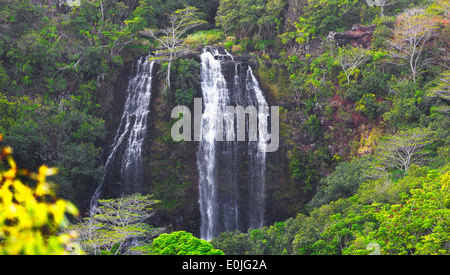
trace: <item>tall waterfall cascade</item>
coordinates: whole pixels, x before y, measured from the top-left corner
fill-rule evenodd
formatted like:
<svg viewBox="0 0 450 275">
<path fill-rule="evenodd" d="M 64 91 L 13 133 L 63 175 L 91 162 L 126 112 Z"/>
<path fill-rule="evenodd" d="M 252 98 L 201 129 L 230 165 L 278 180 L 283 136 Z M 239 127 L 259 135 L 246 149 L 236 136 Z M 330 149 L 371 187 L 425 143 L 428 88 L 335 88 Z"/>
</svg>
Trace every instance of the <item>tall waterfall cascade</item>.
<svg viewBox="0 0 450 275">
<path fill-rule="evenodd" d="M 147 57 L 141 57 L 136 63 L 134 68 L 135 74 L 129 80 L 126 95 L 126 99 L 122 116 L 119 126 L 112 144 L 110 153 L 105 164 L 105 174 L 102 182 L 96 190 L 91 200 L 91 210 L 95 208 L 98 200 L 105 188 L 113 186 L 113 188 L 119 190 L 120 193 L 127 195 L 137 192 L 142 181 L 142 147 L 145 137 L 147 129 L 147 121 L 151 99 L 154 62 L 150 62 Z"/>
<path fill-rule="evenodd" d="M 199 199 L 201 218 L 200 238 L 208 240 L 217 237 L 221 232 L 239 230 L 243 231 L 249 228 L 261 228 L 264 224 L 266 154 L 264 149 L 266 142 L 261 139 L 262 131 L 267 125 L 267 116 L 260 112 L 261 106 L 268 106 L 263 93 L 249 65 L 244 62 L 236 62 L 230 53 L 219 53 L 218 49 L 208 48 L 201 53 L 201 84 L 204 108 L 201 123 L 202 140 L 200 141 L 197 153 L 197 164 L 199 175 Z M 257 114 L 251 113 L 246 121 L 246 142 L 226 139 L 226 131 L 219 132 L 226 127 L 224 120 L 217 119 L 217 114 L 225 114 L 227 106 L 254 106 Z M 249 121 L 252 114 L 258 118 L 258 137 L 249 138 L 252 133 L 248 130 Z M 225 63 L 233 66 L 234 76 L 227 79 L 223 71 Z M 217 139 L 218 132 L 223 135 L 223 141 Z"/>
</svg>

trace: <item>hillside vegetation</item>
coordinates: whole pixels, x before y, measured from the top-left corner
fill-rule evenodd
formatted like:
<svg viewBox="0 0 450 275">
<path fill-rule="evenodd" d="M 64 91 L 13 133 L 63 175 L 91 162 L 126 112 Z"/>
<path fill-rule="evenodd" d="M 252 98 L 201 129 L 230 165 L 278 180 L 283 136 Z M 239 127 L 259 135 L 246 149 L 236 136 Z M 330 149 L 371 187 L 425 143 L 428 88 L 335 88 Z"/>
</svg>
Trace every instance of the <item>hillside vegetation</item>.
<svg viewBox="0 0 450 275">
<path fill-rule="evenodd" d="M 195 195 L 187 191 L 194 176 L 190 174 L 186 159 L 193 153 L 188 145 L 170 140 L 170 108 L 179 104 L 189 106 L 199 94 L 199 62 L 191 56 L 205 46 L 223 47 L 233 55 L 250 55 L 256 66 L 256 73 L 270 104 L 280 106 L 280 149 L 270 167 L 267 182 L 272 202 L 277 208 L 268 211 L 270 223 L 265 228 L 223 233 L 209 243 L 198 240 L 187 232 L 164 235 L 152 246 L 152 240 L 163 232 L 162 225 L 146 228 L 139 219 L 138 226 L 123 227 L 133 236 L 146 236 L 144 243 L 136 249 L 126 248 L 126 240 L 110 237 L 121 232 L 116 225 L 108 225 L 107 235 L 96 235 L 96 244 L 83 239 L 83 250 L 92 254 L 117 254 L 127 252 L 137 254 L 175 253 L 246 254 L 450 254 L 450 118 L 450 3 L 446 0 L 414 0 L 380 1 L 370 7 L 368 1 L 348 0 L 138 0 L 81 0 L 79 5 L 67 6 L 55 0 L 0 0 L 0 138 L 3 148 L 0 157 L 0 208 L 13 196 L 20 196 L 14 202 L 20 204 L 22 197 L 8 186 L 16 176 L 16 170 L 39 171 L 40 167 L 56 167 L 59 173 L 44 173 L 53 182 L 51 195 L 39 194 L 38 202 L 54 202 L 62 208 L 58 215 L 78 213 L 70 203 L 59 205 L 53 196 L 61 197 L 85 211 L 89 197 L 104 175 L 102 150 L 108 146 L 117 128 L 117 109 L 124 107 L 117 97 L 128 76 L 124 74 L 136 58 L 158 50 L 163 54 L 157 75 L 159 92 L 154 104 L 158 110 L 153 148 L 158 154 L 148 160 L 146 169 L 156 171 L 157 178 L 150 190 L 159 204 L 154 208 L 166 216 L 190 208 Z M 39 254 L 62 253 L 61 245 L 73 246 L 69 239 L 76 238 L 72 231 L 57 241 L 35 242 L 46 249 L 12 249 L 11 227 L 23 223 L 12 216 L 0 216 L 0 252 L 8 254 Z M 171 47 L 165 47 L 155 32 L 169 28 L 174 15 L 183 15 L 186 10 L 192 11 L 191 25 Z M 32 230 L 47 238 L 68 225 L 67 220 L 59 216 L 56 222 L 51 218 L 51 231 L 40 225 Z M 190 240 L 192 251 L 184 245 L 176 244 L 177 240 Z M 26 186 L 35 188 L 33 181 L 22 179 Z M 170 242 L 170 250 L 161 246 Z"/>
</svg>

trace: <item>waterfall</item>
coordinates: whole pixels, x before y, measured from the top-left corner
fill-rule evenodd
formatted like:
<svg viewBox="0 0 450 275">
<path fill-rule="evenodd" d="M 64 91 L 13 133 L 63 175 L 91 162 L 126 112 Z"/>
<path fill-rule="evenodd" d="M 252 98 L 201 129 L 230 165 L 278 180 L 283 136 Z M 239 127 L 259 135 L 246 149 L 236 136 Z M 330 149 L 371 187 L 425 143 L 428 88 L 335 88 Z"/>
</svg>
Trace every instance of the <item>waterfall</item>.
<svg viewBox="0 0 450 275">
<path fill-rule="evenodd" d="M 265 148 L 266 144 L 261 138 L 263 134 L 263 129 L 267 129 L 268 125 L 267 118 L 260 110 L 261 107 L 267 106 L 267 103 L 260 88 L 255 76 L 254 75 L 250 66 L 248 66 L 246 81 L 246 87 L 248 92 L 252 92 L 256 100 L 251 101 L 254 106 L 258 105 L 258 129 L 259 137 L 258 141 L 251 144 L 252 150 L 250 151 L 251 157 L 250 167 L 251 173 L 251 189 L 250 218 L 250 228 L 260 228 L 264 225 L 265 195 L 265 180 L 266 158 Z"/>
<path fill-rule="evenodd" d="M 222 111 L 228 102 L 229 98 L 227 86 L 224 75 L 222 74 L 220 61 L 215 59 L 212 53 L 205 50 L 201 56 L 202 63 L 201 74 L 202 81 L 201 85 L 203 96 L 204 110 L 201 121 L 202 140 L 199 145 L 197 156 L 197 162 L 199 173 L 199 199 L 201 215 L 201 236 L 205 239 L 210 239 L 218 233 L 219 227 L 218 221 L 219 215 L 219 211 L 217 201 L 217 194 L 218 188 L 217 184 L 216 161 L 216 133 L 221 130 L 222 125 L 215 124 L 217 114 Z"/>
<path fill-rule="evenodd" d="M 204 109 L 201 121 L 202 139 L 199 144 L 197 155 L 197 163 L 199 175 L 199 199 L 201 218 L 200 234 L 202 239 L 210 240 L 225 231 L 244 230 L 248 228 L 260 228 L 264 225 L 265 174 L 266 160 L 264 148 L 265 144 L 260 138 L 256 141 L 250 141 L 249 137 L 247 142 L 227 141 L 225 130 L 224 116 L 227 106 L 254 106 L 258 109 L 262 106 L 267 106 L 264 96 L 252 71 L 248 64 L 236 62 L 231 54 L 225 51 L 225 54 L 220 54 L 218 49 L 203 49 L 201 56 L 201 68 L 202 88 Z M 224 63 L 231 63 L 233 70 L 233 78 L 227 82 L 224 72 Z M 263 115 L 258 111 L 258 116 L 259 137 L 261 137 L 261 127 L 267 127 L 267 116 Z M 246 136 L 250 135 L 248 121 L 246 121 Z"/>
<path fill-rule="evenodd" d="M 111 147 L 112 148 L 105 165 L 105 174 L 102 182 L 96 190 L 91 200 L 91 210 L 95 208 L 98 200 L 106 187 L 112 188 L 108 185 L 114 184 L 121 194 L 131 194 L 137 191 L 142 180 L 142 148 L 147 128 L 147 120 L 151 98 L 152 84 L 152 75 L 154 62 L 149 62 L 147 57 L 141 57 L 136 63 L 135 67 L 136 73 L 129 81 L 126 93 L 127 95 L 121 120 Z"/>
</svg>

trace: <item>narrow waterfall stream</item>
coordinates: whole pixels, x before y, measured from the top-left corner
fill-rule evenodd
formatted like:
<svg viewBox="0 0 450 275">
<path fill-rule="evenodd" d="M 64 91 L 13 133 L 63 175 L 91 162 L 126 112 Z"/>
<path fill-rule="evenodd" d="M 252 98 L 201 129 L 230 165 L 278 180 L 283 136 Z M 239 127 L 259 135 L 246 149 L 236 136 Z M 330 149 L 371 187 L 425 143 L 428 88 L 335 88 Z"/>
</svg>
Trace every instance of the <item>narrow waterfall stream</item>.
<svg viewBox="0 0 450 275">
<path fill-rule="evenodd" d="M 208 51 L 204 51 L 201 56 L 202 64 L 201 71 L 203 100 L 204 108 L 201 125 L 203 138 L 199 145 L 197 156 L 197 161 L 199 173 L 199 199 L 201 215 L 201 237 L 208 240 L 219 233 L 219 206 L 217 202 L 218 194 L 216 163 L 216 133 L 222 129 L 223 125 L 218 125 L 215 123 L 217 114 L 223 110 L 229 100 L 227 85 L 224 75 L 222 74 L 220 61 L 215 59 L 213 53 Z"/>
<path fill-rule="evenodd" d="M 200 234 L 202 239 L 209 240 L 218 236 L 221 232 L 239 230 L 244 231 L 248 228 L 260 228 L 264 225 L 265 191 L 265 178 L 266 160 L 264 148 L 265 142 L 261 141 L 261 127 L 267 127 L 267 115 L 263 115 L 258 111 L 261 106 L 268 106 L 251 68 L 248 64 L 235 62 L 233 56 L 226 52 L 221 54 L 217 49 L 203 49 L 201 69 L 203 102 L 204 108 L 201 124 L 202 139 L 199 144 L 197 155 L 197 163 L 199 175 L 199 198 L 201 217 L 201 223 Z M 257 113 L 249 113 L 246 122 L 246 142 L 237 141 L 236 137 L 231 141 L 227 140 L 226 126 L 224 120 L 227 106 L 254 106 Z M 232 62 L 234 69 L 234 78 L 227 82 L 223 69 L 223 62 Z M 259 133 L 252 133 L 248 130 L 251 116 L 258 120 Z M 252 134 L 260 137 L 249 138 Z M 235 128 L 237 123 L 233 123 Z"/>
<path fill-rule="evenodd" d="M 246 90 L 248 98 L 252 98 L 251 105 L 258 106 L 258 131 L 259 137 L 257 142 L 253 142 L 249 141 L 249 146 L 253 149 L 250 151 L 251 157 L 250 167 L 251 173 L 251 192 L 250 215 L 250 228 L 261 228 L 264 224 L 265 202 L 265 181 L 266 159 L 266 155 L 265 151 L 266 143 L 261 138 L 263 134 L 263 129 L 267 129 L 268 125 L 267 116 L 260 111 L 261 107 L 267 107 L 267 103 L 257 80 L 252 71 L 251 67 L 248 66 L 246 81 Z M 250 93 L 254 98 L 250 97 Z"/>
<path fill-rule="evenodd" d="M 101 196 L 105 188 L 113 188 L 117 190 L 122 194 L 131 194 L 138 191 L 142 178 L 142 148 L 147 128 L 147 121 L 152 91 L 152 78 L 154 62 L 149 62 L 147 57 L 141 57 L 136 63 L 135 68 L 136 74 L 129 80 L 126 97 L 122 118 L 115 137 L 111 146 L 111 151 L 107 159 L 105 166 L 105 174 L 102 182 L 96 190 L 91 200 L 91 210 L 95 208 L 98 200 Z"/>
</svg>

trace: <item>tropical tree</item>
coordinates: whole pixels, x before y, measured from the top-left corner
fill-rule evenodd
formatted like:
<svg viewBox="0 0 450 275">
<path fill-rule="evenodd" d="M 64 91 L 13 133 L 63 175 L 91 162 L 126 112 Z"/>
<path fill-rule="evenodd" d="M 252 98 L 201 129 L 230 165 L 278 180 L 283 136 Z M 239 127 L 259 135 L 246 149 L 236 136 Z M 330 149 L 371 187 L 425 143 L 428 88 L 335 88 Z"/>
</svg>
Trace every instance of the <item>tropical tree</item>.
<svg viewBox="0 0 450 275">
<path fill-rule="evenodd" d="M 409 186 L 417 186 L 406 193 L 401 193 L 401 202 L 393 204 L 389 204 L 381 205 L 376 203 L 366 209 L 373 215 L 378 225 L 376 230 L 359 234 L 349 249 L 345 249 L 347 254 L 368 254 L 366 247 L 358 251 L 357 247 L 365 243 L 377 243 L 380 247 L 381 254 L 405 255 L 449 255 L 450 252 L 449 247 L 450 241 L 449 222 L 450 214 L 449 203 L 450 199 L 449 195 L 450 173 L 445 171 L 444 173 L 434 170 L 430 170 L 427 174 L 419 176 L 414 176 L 405 178 Z"/>
<path fill-rule="evenodd" d="M 391 53 L 392 57 L 402 60 L 407 63 L 411 71 L 412 80 L 415 83 L 419 74 L 424 67 L 429 64 L 429 60 L 423 58 L 424 48 L 426 44 L 432 37 L 434 35 L 437 24 L 436 18 L 425 13 L 425 10 L 421 8 L 412 8 L 405 11 L 397 17 L 397 24 L 394 30 L 394 37 L 390 44 L 392 51 Z"/>
<path fill-rule="evenodd" d="M 353 47 L 349 45 L 338 49 L 336 57 L 336 61 L 341 67 L 345 74 L 347 78 L 348 83 L 350 83 L 350 78 L 352 74 L 357 68 L 359 66 L 369 60 L 370 56 L 369 51 L 358 47 Z"/>
<path fill-rule="evenodd" d="M 221 26 L 224 30 L 225 34 L 228 35 L 231 33 L 235 34 L 239 39 L 246 37 L 256 27 L 257 17 L 255 13 L 252 13 L 252 6 L 250 1 L 230 0 L 221 0 L 220 3 L 216 18 L 217 25 Z"/>
<path fill-rule="evenodd" d="M 142 25 L 142 20 L 135 20 L 132 13 L 134 6 L 134 1 L 102 0 L 81 0 L 79 5 L 73 7 L 67 18 L 68 19 L 64 24 L 80 39 L 85 43 L 81 50 L 72 49 L 78 53 L 70 56 L 71 62 L 59 64 L 58 72 L 69 70 L 75 72 L 78 76 L 102 78 L 111 72 L 111 64 L 120 65 L 124 62 L 120 54 L 121 54 L 124 48 L 137 39 L 139 29 Z M 73 46 L 80 46 L 78 42 Z"/>
<path fill-rule="evenodd" d="M 166 78 L 165 95 L 170 91 L 171 66 L 174 59 L 187 50 L 186 46 L 182 42 L 183 37 L 189 31 L 206 23 L 208 23 L 205 20 L 201 19 L 201 15 L 196 7 L 185 7 L 187 8 L 177 10 L 168 16 L 169 25 L 167 28 L 159 29 L 154 29 L 144 28 L 144 30 L 140 32 L 142 35 L 151 37 L 156 40 L 163 49 L 156 52 L 155 54 L 158 59 L 166 60 L 168 63 Z"/>
<path fill-rule="evenodd" d="M 303 9 L 303 15 L 299 17 L 297 22 L 291 22 L 296 30 L 288 34 L 287 37 L 294 38 L 298 44 L 307 46 L 312 39 L 322 36 L 323 37 L 328 35 L 330 31 L 340 31 L 349 29 L 354 24 L 358 23 L 361 15 L 358 14 L 361 7 L 366 5 L 366 4 L 356 0 L 309 0 Z"/>
<path fill-rule="evenodd" d="M 85 252 L 96 255 L 102 253 L 111 254 L 128 253 L 127 241 L 133 241 L 135 246 L 160 234 L 165 229 L 159 228 L 155 228 L 144 222 L 155 214 L 155 210 L 151 207 L 160 201 L 153 200 L 151 195 L 146 195 L 134 194 L 125 197 L 107 200 L 99 200 L 100 205 L 91 210 L 90 216 L 85 218 L 78 223 L 71 226 L 75 230 L 80 233 L 76 240 Z"/>
<path fill-rule="evenodd" d="M 382 17 L 386 16 L 384 14 L 384 9 L 387 5 L 388 6 L 393 4 L 389 1 L 391 0 L 366 0 L 367 4 L 370 6 L 375 6 L 380 7 L 380 16 Z"/>
<path fill-rule="evenodd" d="M 340 162 L 337 166 L 333 173 L 321 180 L 315 195 L 307 205 L 312 209 L 328 203 L 332 201 L 335 201 L 341 198 L 345 198 L 350 197 L 356 193 L 361 183 L 367 180 L 367 173 L 370 166 L 370 156 L 364 156 L 348 162 Z"/>
<path fill-rule="evenodd" d="M 277 33 L 277 29 L 280 25 L 281 13 L 284 8 L 285 4 L 286 4 L 284 0 L 269 0 L 265 5 L 262 12 L 260 17 L 257 22 L 258 30 L 258 35 L 261 35 L 263 30 L 265 30 L 265 34 L 270 36 Z M 278 34 L 280 34 L 280 30 L 278 30 Z"/>
<path fill-rule="evenodd" d="M 282 0 L 262 0 L 258 1 L 238 0 L 221 0 L 216 17 L 216 24 L 222 27 L 227 35 L 234 34 L 239 39 L 243 39 L 251 34 L 256 32 L 257 35 L 265 35 L 266 37 L 270 37 L 274 35 L 277 27 L 281 19 L 281 13 L 286 3 Z"/>
<path fill-rule="evenodd" d="M 120 54 L 124 47 L 135 40 L 136 35 L 135 28 L 136 21 L 126 20 L 130 18 L 132 9 L 126 5 L 125 1 L 119 1 L 115 0 L 109 1 L 102 0 L 86 1 L 82 0 L 79 7 L 75 7 L 71 14 L 72 20 L 69 21 L 73 29 L 77 31 L 88 42 L 91 47 L 109 48 L 109 53 L 112 58 Z"/>
<path fill-rule="evenodd" d="M 394 135 L 387 138 L 378 145 L 377 152 L 380 163 L 386 168 L 395 168 L 400 170 L 407 175 L 409 167 L 413 164 L 424 164 L 424 157 L 427 152 L 424 147 L 434 142 L 432 132 L 425 128 L 415 128 L 402 131 L 400 131 Z"/>
<path fill-rule="evenodd" d="M 436 110 L 443 113 L 449 113 L 450 111 L 449 103 L 450 101 L 450 70 L 445 72 L 444 72 L 439 79 L 438 85 L 434 88 L 431 89 L 427 95 L 431 97 L 438 98 L 439 98 L 445 102 L 447 104 L 441 104 L 443 105 L 437 107 Z"/>
</svg>

